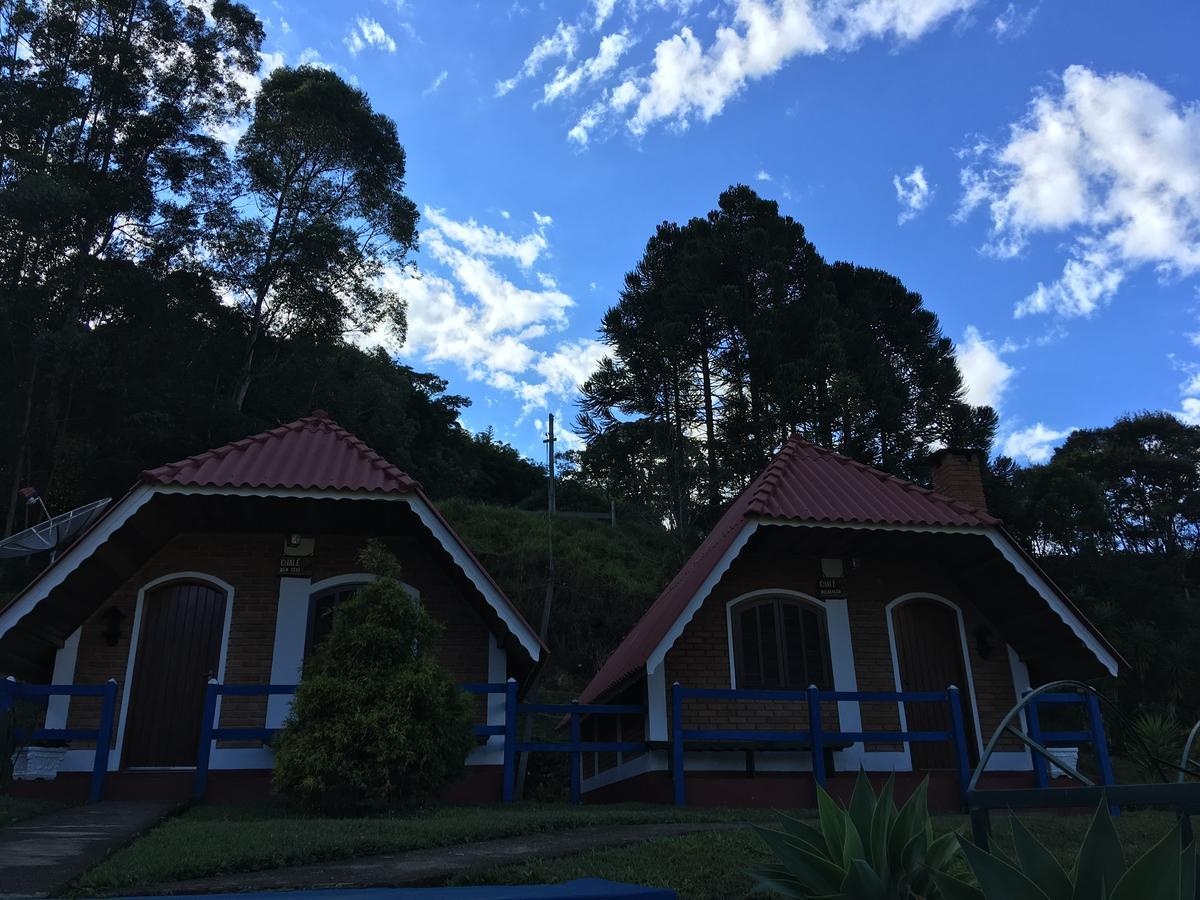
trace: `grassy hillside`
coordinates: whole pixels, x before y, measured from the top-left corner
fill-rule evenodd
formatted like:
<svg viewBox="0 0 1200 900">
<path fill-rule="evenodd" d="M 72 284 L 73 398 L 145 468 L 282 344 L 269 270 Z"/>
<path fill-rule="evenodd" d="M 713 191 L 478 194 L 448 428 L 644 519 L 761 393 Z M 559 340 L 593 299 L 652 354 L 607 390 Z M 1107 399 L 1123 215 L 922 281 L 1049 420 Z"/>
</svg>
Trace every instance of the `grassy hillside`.
<svg viewBox="0 0 1200 900">
<path fill-rule="evenodd" d="M 548 677 L 552 686 L 573 693 L 581 688 L 678 569 L 686 550 L 668 532 L 643 523 L 618 519 L 616 529 L 604 521 L 556 517 L 554 523 L 555 589 L 549 641 L 552 652 Z M 547 514 L 450 499 L 438 507 L 536 629 L 540 622 L 545 596 L 548 565 Z"/>
</svg>

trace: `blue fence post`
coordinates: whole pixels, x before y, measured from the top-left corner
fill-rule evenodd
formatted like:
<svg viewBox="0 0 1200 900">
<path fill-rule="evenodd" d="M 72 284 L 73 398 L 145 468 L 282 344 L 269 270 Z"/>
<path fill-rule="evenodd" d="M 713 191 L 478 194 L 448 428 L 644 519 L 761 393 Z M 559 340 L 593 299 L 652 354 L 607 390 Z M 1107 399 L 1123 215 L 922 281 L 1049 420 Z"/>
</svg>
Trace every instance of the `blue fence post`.
<svg viewBox="0 0 1200 900">
<path fill-rule="evenodd" d="M 503 773 L 502 799 L 504 803 L 509 804 L 513 802 L 515 779 L 515 759 L 517 751 L 518 693 L 518 685 L 515 678 L 510 677 L 505 684 L 505 703 Z"/>
<path fill-rule="evenodd" d="M 807 701 L 813 776 L 816 784 L 824 788 L 826 781 L 826 777 L 820 706 L 819 690 L 816 686 L 810 684 L 807 690 Z"/>
<path fill-rule="evenodd" d="M 581 803 L 581 777 L 582 755 L 578 748 L 582 740 L 580 717 L 574 708 L 578 706 L 579 700 L 571 700 L 572 710 L 569 715 L 571 749 L 569 757 L 570 761 L 570 802 L 577 805 Z"/>
<path fill-rule="evenodd" d="M 0 713 L 4 713 L 13 708 L 15 704 L 13 697 L 15 693 L 15 678 L 10 675 L 0 682 Z"/>
<path fill-rule="evenodd" d="M 947 690 L 947 698 L 950 709 L 960 787 L 963 809 L 967 809 L 966 793 L 969 780 L 969 761 L 964 720 L 959 688 L 954 685 L 950 685 Z"/>
<path fill-rule="evenodd" d="M 196 772 L 193 793 L 194 800 L 199 801 L 203 800 L 206 790 L 216 707 L 219 689 L 216 679 L 211 678 L 206 687 L 203 718 L 197 757 Z"/>
<path fill-rule="evenodd" d="M 117 688 L 117 681 L 111 678 L 105 683 L 99 728 L 97 734 L 92 777 L 90 789 L 89 802 L 96 803 L 102 799 L 105 779 L 108 766 L 113 729 Z"/>
<path fill-rule="evenodd" d="M 1111 785 L 1115 783 L 1100 706 L 1096 694 L 1089 692 L 1086 696 L 1086 700 L 1089 722 L 1089 727 L 1100 773 L 1101 783 L 1105 785 Z M 1114 815 L 1119 815 L 1121 809 L 1115 805 L 1110 805 L 1110 812 Z"/>
<path fill-rule="evenodd" d="M 686 801 L 685 794 L 683 726 L 682 708 L 683 700 L 681 684 L 674 682 L 671 691 L 672 712 L 671 717 L 671 733 L 672 771 L 674 794 L 674 802 L 677 807 L 683 807 Z"/>
<path fill-rule="evenodd" d="M 1036 699 L 1025 707 L 1028 735 L 1034 742 L 1044 746 L 1038 710 L 1038 700 Z M 1035 778 L 1035 785 L 1039 788 L 1047 788 L 1049 779 L 1048 775 L 1047 760 L 1040 753 L 1030 750 Z M 1024 693 L 1029 694 L 1029 688 Z"/>
</svg>

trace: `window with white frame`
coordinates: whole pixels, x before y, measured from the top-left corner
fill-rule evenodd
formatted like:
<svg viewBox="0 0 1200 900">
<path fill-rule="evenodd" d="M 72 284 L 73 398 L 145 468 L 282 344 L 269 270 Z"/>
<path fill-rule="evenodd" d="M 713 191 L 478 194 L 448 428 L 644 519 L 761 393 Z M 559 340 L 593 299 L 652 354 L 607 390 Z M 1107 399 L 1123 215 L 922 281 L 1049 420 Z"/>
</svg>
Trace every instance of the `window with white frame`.
<svg viewBox="0 0 1200 900">
<path fill-rule="evenodd" d="M 731 611 L 731 626 L 733 630 L 734 667 L 738 688 L 777 688 L 801 690 L 812 684 L 824 689 L 832 688 L 825 611 L 817 605 L 798 598 L 779 596 L 748 599 L 734 606 Z"/>
</svg>

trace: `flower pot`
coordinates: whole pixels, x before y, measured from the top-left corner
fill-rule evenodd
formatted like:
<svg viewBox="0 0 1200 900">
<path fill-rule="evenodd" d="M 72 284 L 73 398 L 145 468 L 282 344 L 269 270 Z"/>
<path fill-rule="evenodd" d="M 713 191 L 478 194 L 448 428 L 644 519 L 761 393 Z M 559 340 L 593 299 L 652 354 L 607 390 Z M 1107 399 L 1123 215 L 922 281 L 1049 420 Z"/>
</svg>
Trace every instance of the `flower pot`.
<svg viewBox="0 0 1200 900">
<path fill-rule="evenodd" d="M 66 747 L 43 747 L 31 746 L 21 748 L 15 756 L 12 777 L 16 780 L 32 781 L 39 780 L 51 780 L 55 778 L 67 751 Z"/>
<path fill-rule="evenodd" d="M 1060 747 L 1048 748 L 1050 755 L 1054 758 L 1059 759 L 1077 771 L 1079 766 L 1079 757 L 1080 747 Z M 1065 771 L 1050 762 L 1049 773 L 1050 778 L 1069 777 Z"/>
</svg>

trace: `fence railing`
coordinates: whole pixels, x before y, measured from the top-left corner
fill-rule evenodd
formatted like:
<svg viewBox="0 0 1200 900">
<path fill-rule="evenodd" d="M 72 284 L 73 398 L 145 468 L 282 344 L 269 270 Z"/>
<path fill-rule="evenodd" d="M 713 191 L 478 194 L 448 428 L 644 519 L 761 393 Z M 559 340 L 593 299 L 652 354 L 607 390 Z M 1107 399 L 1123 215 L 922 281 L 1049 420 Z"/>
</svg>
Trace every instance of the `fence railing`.
<svg viewBox="0 0 1200 900">
<path fill-rule="evenodd" d="M 582 736 L 582 717 L 596 715 L 646 715 L 646 705 L 602 704 L 582 704 L 573 702 L 565 704 L 537 703 L 515 703 L 516 713 L 552 715 L 569 719 L 569 741 L 531 741 L 531 742 L 516 741 L 515 720 L 513 716 L 513 741 L 505 741 L 505 764 L 506 778 L 504 790 L 504 802 L 512 802 L 513 785 L 506 775 L 510 770 L 510 763 L 518 753 L 544 752 L 569 754 L 570 800 L 573 804 L 581 803 L 582 753 L 627 753 L 644 752 L 648 749 L 646 741 L 583 741 Z"/>
<path fill-rule="evenodd" d="M 1083 744 L 1091 744 L 1094 750 L 1101 784 L 1112 785 L 1115 781 L 1098 699 L 1094 693 L 1063 693 L 1040 694 L 1025 707 L 1027 732 L 1031 739 L 1047 748 Z M 1043 731 L 1038 708 L 1045 705 L 1083 705 L 1087 715 L 1087 726 L 1086 730 L 1062 731 Z M 1046 788 L 1049 784 L 1049 766 L 1046 757 L 1038 753 L 1032 753 L 1036 788 Z M 1067 772 L 1068 767 L 1058 766 Z"/>
<path fill-rule="evenodd" d="M 20 683 L 10 677 L 0 681 L 0 715 L 9 713 L 18 701 L 38 701 L 57 696 L 102 698 L 100 721 L 96 728 L 34 728 L 26 732 L 18 731 L 15 735 L 19 744 L 40 740 L 52 741 L 90 740 L 96 743 L 88 802 L 99 802 L 103 796 L 105 777 L 107 772 L 114 725 L 114 717 L 118 685 L 114 678 L 101 685 L 41 685 Z"/>
<path fill-rule="evenodd" d="M 863 742 L 886 743 L 950 742 L 954 745 L 960 788 L 964 798 L 969 776 L 969 765 L 964 723 L 959 689 L 953 685 L 940 692 L 870 692 L 822 691 L 813 686 L 804 691 L 686 688 L 675 682 L 672 687 L 671 744 L 674 799 L 676 806 L 684 806 L 686 802 L 684 751 L 687 741 L 738 742 L 758 745 L 789 744 L 805 745 L 811 753 L 814 781 L 823 787 L 826 782 L 825 750 L 835 744 Z M 856 731 L 826 730 L 821 721 L 822 703 L 843 702 L 944 703 L 949 706 L 951 729 L 943 731 Z M 702 699 L 736 701 L 803 702 L 807 704 L 808 729 L 799 731 L 776 731 L 684 728 L 683 705 L 687 699 Z"/>
</svg>

